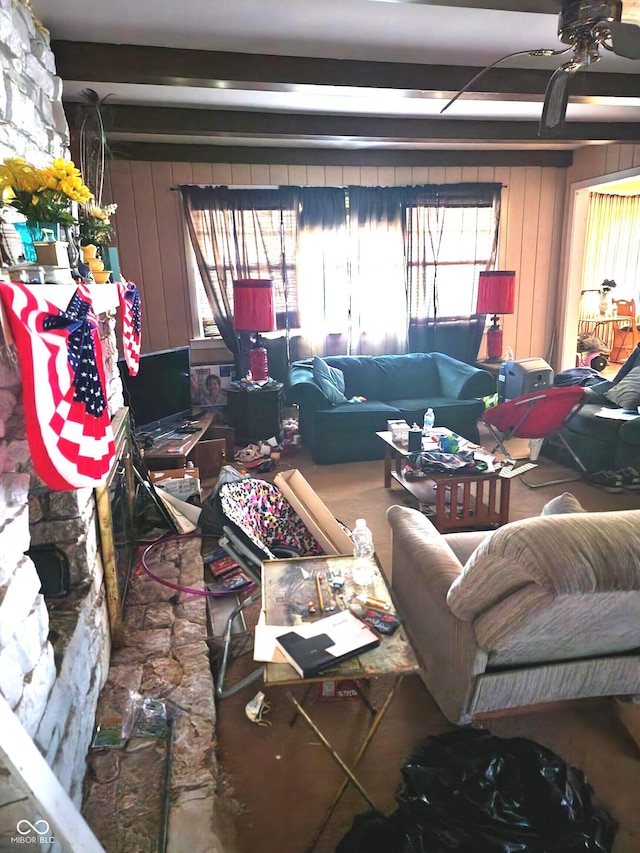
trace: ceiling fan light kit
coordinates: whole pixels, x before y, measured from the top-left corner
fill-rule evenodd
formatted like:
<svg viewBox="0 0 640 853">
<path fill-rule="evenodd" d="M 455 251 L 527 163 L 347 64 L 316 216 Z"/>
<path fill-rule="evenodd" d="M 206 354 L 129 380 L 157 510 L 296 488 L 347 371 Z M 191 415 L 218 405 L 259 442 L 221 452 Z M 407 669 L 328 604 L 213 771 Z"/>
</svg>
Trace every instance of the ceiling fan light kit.
<svg viewBox="0 0 640 853">
<path fill-rule="evenodd" d="M 573 57 L 553 72 L 546 89 L 543 108 L 537 135 L 546 138 L 560 136 L 564 128 L 570 84 L 575 74 L 600 60 L 600 47 L 623 57 L 636 60 L 640 59 L 640 27 L 634 23 L 622 23 L 623 5 L 621 0 L 562 0 L 558 23 L 558 37 L 568 48 L 560 50 L 546 49 L 535 49 L 514 52 L 500 58 L 474 76 L 442 109 L 442 114 L 486 72 L 505 60 L 518 55 L 545 56 L 559 55 L 573 48 Z"/>
</svg>

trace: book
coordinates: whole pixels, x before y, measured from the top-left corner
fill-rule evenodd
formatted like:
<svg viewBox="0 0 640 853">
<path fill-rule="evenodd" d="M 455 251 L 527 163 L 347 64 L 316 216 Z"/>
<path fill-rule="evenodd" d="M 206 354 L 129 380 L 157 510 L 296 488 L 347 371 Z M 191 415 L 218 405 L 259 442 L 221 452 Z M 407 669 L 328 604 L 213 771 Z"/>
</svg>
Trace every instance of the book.
<svg viewBox="0 0 640 853">
<path fill-rule="evenodd" d="M 223 595 L 235 592 L 241 592 L 250 587 L 255 587 L 255 583 L 238 567 L 238 568 L 213 579 L 211 582 L 207 583 L 206 588 L 214 595 Z"/>
<path fill-rule="evenodd" d="M 337 666 L 344 660 L 358 655 L 379 645 L 381 639 L 368 627 L 350 611 L 345 610 L 310 623 L 299 625 L 276 636 L 275 641 L 277 646 L 302 678 L 311 678 Z"/>
<path fill-rule="evenodd" d="M 209 570 L 214 577 L 219 577 L 239 569 L 240 567 L 238 564 L 224 549 L 220 548 L 205 557 L 204 561 Z"/>
<path fill-rule="evenodd" d="M 203 560 L 213 578 L 207 585 L 207 590 L 214 595 L 226 595 L 232 593 L 239 592 L 255 587 L 255 582 L 244 572 L 239 564 L 222 548 L 217 548 L 211 553 L 204 555 Z"/>
</svg>

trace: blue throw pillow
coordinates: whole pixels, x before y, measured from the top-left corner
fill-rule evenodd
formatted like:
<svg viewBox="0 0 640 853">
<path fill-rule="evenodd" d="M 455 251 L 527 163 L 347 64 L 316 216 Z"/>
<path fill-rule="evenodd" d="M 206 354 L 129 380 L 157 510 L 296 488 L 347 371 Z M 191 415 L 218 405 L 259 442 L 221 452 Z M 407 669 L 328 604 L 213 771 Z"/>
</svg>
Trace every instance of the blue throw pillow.
<svg viewBox="0 0 640 853">
<path fill-rule="evenodd" d="M 341 370 L 331 367 L 322 359 L 316 356 L 313 359 L 313 373 L 314 379 L 331 405 L 337 405 L 347 401 L 345 394 L 345 384 L 344 375 Z"/>
</svg>

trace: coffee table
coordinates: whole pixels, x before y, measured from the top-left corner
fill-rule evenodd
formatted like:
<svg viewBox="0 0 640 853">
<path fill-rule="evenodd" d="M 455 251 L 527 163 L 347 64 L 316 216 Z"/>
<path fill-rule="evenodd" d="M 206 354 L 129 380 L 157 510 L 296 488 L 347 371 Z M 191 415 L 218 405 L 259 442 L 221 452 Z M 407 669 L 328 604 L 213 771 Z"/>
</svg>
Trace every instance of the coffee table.
<svg viewBox="0 0 640 853">
<path fill-rule="evenodd" d="M 437 529 L 442 533 L 460 530 L 495 528 L 509 522 L 510 479 L 499 477 L 499 472 L 473 473 L 456 472 L 452 474 L 440 473 L 428 473 L 423 479 L 415 480 L 407 479 L 402 472 L 403 463 L 409 455 L 409 449 L 393 442 L 390 430 L 376 433 L 385 446 L 384 469 L 384 487 L 390 489 L 395 481 L 417 499 L 420 504 L 434 506 L 432 520 Z"/>
<path fill-rule="evenodd" d="M 314 849 L 349 783 L 354 785 L 371 809 L 379 811 L 354 771 L 384 718 L 401 682 L 406 675 L 419 673 L 420 665 L 402 624 L 392 635 L 382 636 L 379 646 L 353 658 L 347 659 L 333 669 L 309 679 L 301 678 L 288 663 L 269 662 L 265 664 L 264 683 L 269 687 L 285 687 L 285 694 L 299 715 L 315 733 L 346 776 L 307 850 Z M 266 561 L 262 565 L 262 607 L 265 624 L 287 626 L 320 617 L 316 577 L 336 573 L 345 579 L 344 587 L 331 593 L 325 583 L 322 587 L 323 604 L 342 608 L 347 607 L 356 595 L 363 591 L 388 603 L 392 614 L 399 616 L 388 585 L 377 559 L 372 583 L 363 590 L 355 586 L 351 578 L 352 556 L 325 556 Z M 343 760 L 303 706 L 314 684 L 321 681 L 350 680 L 356 681 L 389 676 L 393 681 L 380 709 L 376 710 L 366 703 L 372 715 L 366 732 L 350 768 Z M 305 688 L 301 702 L 296 698 L 289 688 L 296 686 Z M 314 617 L 308 614 L 308 602 L 313 602 L 319 611 Z"/>
</svg>

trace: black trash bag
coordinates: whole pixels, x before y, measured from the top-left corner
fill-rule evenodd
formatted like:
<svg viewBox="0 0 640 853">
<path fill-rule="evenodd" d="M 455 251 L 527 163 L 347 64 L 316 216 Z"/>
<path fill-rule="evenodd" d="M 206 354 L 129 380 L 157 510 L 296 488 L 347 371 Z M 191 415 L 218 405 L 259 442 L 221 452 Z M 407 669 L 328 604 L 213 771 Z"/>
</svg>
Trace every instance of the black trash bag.
<svg viewBox="0 0 640 853">
<path fill-rule="evenodd" d="M 399 810 L 387 818 L 376 812 L 371 811 L 355 816 L 351 829 L 336 846 L 336 853 L 394 853 L 404 851 L 404 837 Z"/>
<path fill-rule="evenodd" d="M 395 853 L 572 853 L 611 853 L 618 826 L 612 816 L 598 805 L 582 772 L 566 763 L 552 751 L 526 738 L 503 739 L 478 729 L 460 729 L 425 739 L 417 746 L 402 768 L 403 789 L 397 798 L 399 807 L 391 817 L 390 830 L 399 831 L 394 845 L 387 848 Z M 356 822 L 337 847 L 338 853 L 364 853 L 367 849 L 361 823 L 356 832 Z M 371 824 L 372 838 L 381 830 Z"/>
</svg>

